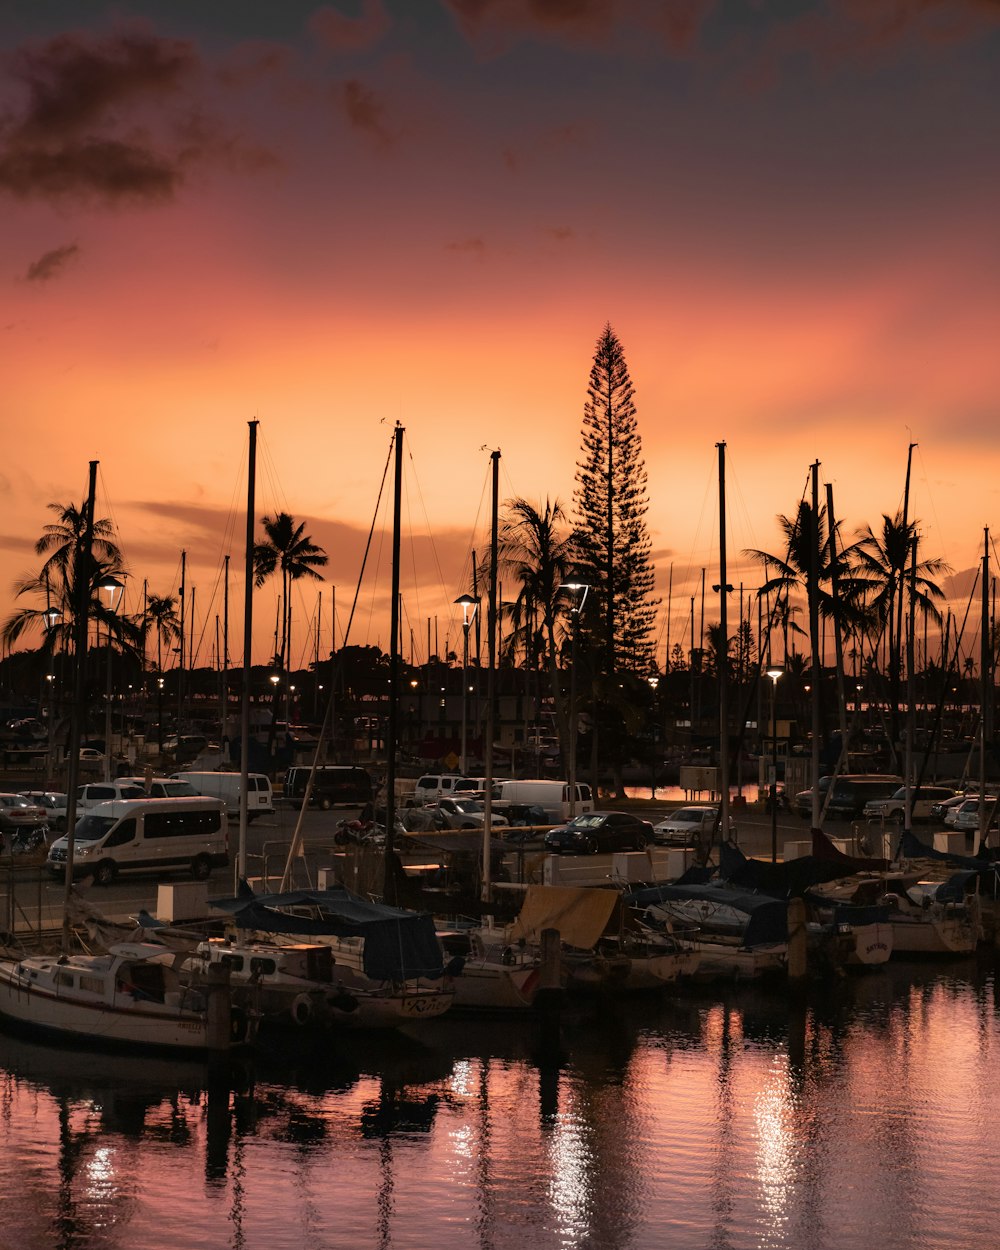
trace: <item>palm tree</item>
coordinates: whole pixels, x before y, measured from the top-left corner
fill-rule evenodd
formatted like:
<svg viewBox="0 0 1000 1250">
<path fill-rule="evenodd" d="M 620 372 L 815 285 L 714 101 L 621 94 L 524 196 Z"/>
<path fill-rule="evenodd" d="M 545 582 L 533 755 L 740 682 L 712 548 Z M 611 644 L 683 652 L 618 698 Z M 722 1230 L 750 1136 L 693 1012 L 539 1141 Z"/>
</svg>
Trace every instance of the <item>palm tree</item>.
<svg viewBox="0 0 1000 1250">
<path fill-rule="evenodd" d="M 890 741 L 897 742 L 899 723 L 899 702 L 902 679 L 902 614 L 904 591 L 912 594 L 914 611 L 936 623 L 942 618 L 935 601 L 944 599 L 944 593 L 932 578 L 951 569 L 941 558 L 918 559 L 919 544 L 918 521 L 904 521 L 899 511 L 894 517 L 884 514 L 878 535 L 869 525 L 860 531 L 851 552 L 853 559 L 852 582 L 863 613 L 863 624 L 872 642 L 873 653 L 884 642 L 890 714 Z"/>
<path fill-rule="evenodd" d="M 559 679 L 560 658 L 565 637 L 565 621 L 569 608 L 562 588 L 569 578 L 572 565 L 572 540 L 567 513 L 560 501 L 546 499 L 543 506 L 537 506 L 518 496 L 505 502 L 498 532 L 498 565 L 505 579 L 512 578 L 519 586 L 517 597 L 508 614 L 515 626 L 511 641 L 512 649 L 521 646 L 526 668 L 535 668 L 543 654 L 551 682 L 563 758 L 567 760 L 568 722 Z"/>
<path fill-rule="evenodd" d="M 53 502 L 46 506 L 58 515 L 58 521 L 44 526 L 42 534 L 35 544 L 35 553 L 39 555 L 50 553 L 40 572 L 40 577 L 53 581 L 64 578 L 71 573 L 73 561 L 77 548 L 83 542 L 86 530 L 86 509 L 72 504 L 61 504 Z M 122 554 L 114 539 L 114 526 L 108 518 L 94 519 L 93 528 L 92 551 L 94 559 L 104 564 L 113 573 L 122 571 Z"/>
<path fill-rule="evenodd" d="M 322 548 L 312 542 L 311 538 L 304 534 L 304 522 L 296 525 L 291 515 L 281 511 L 273 518 L 266 516 L 261 521 L 267 540 L 255 544 L 253 558 L 255 573 L 255 584 L 258 588 L 277 570 L 281 575 L 281 637 L 279 653 L 282 667 L 287 671 L 289 667 L 290 653 L 289 625 L 291 617 L 289 599 L 290 584 L 304 577 L 310 577 L 320 580 L 321 575 L 315 570 L 328 564 L 328 558 Z"/>
<path fill-rule="evenodd" d="M 789 606 L 789 595 L 796 591 L 807 592 L 812 568 L 811 546 L 813 525 L 812 506 L 808 500 L 801 500 L 794 518 L 779 514 L 778 524 L 787 541 L 785 557 L 754 549 L 743 550 L 744 555 L 763 564 L 767 581 L 758 591 L 759 597 L 777 596 L 771 621 L 781 620 L 787 641 L 788 626 L 797 633 L 803 633 L 789 618 L 797 609 Z M 836 542 L 837 553 L 835 562 L 830 555 L 831 545 L 827 527 L 826 508 L 821 505 L 817 511 L 816 530 L 818 549 L 817 572 L 817 594 L 820 614 L 828 618 L 845 620 L 849 615 L 855 592 L 851 572 L 852 547 L 844 549 Z M 836 574 L 841 599 L 836 603 L 831 589 L 826 589 Z M 834 527 L 834 539 L 839 536 L 839 521 Z"/>
<path fill-rule="evenodd" d="M 57 514 L 59 521 L 45 526 L 35 546 L 36 555 L 48 555 L 39 572 L 22 577 L 14 586 L 15 598 L 31 594 L 37 600 L 34 604 L 20 608 L 7 619 L 0 633 L 4 643 L 9 646 L 34 629 L 43 629 L 43 650 L 53 650 L 60 642 L 64 651 L 70 651 L 73 645 L 78 599 L 76 588 L 76 554 L 86 535 L 86 509 L 72 504 L 49 503 L 48 508 Z M 128 618 L 109 610 L 102 601 L 99 588 L 108 577 L 121 577 L 124 573 L 122 554 L 114 540 L 114 527 L 109 519 L 96 519 L 87 575 L 90 586 L 86 597 L 88 616 L 104 625 L 123 647 L 134 647 L 141 634 Z M 58 622 L 51 626 L 46 618 L 51 609 L 59 614 Z"/>
<path fill-rule="evenodd" d="M 155 629 L 157 646 L 157 671 L 162 673 L 162 651 L 164 644 L 171 645 L 180 638 L 180 623 L 177 611 L 177 599 L 173 596 L 148 595 L 142 626 L 144 636 L 148 634 L 150 628 Z"/>
</svg>

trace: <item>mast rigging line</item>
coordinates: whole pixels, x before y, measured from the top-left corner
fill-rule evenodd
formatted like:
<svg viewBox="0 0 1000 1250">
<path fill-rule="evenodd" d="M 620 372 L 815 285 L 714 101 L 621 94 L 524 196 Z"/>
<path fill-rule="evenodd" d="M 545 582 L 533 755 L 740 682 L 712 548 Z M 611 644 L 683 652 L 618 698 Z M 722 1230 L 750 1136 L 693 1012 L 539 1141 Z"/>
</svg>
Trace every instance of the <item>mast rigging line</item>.
<svg viewBox="0 0 1000 1250">
<path fill-rule="evenodd" d="M 331 672 L 330 689 L 308 779 L 290 843 L 281 885 L 281 890 L 286 890 L 290 884 L 293 860 L 302 856 L 302 828 L 305 814 L 309 805 L 316 768 L 323 752 L 330 727 L 343 652 L 348 646 L 351 629 L 375 529 L 399 431 L 394 428 L 378 494 L 367 541 L 347 623 L 344 630 L 342 648 L 334 654 Z"/>
</svg>

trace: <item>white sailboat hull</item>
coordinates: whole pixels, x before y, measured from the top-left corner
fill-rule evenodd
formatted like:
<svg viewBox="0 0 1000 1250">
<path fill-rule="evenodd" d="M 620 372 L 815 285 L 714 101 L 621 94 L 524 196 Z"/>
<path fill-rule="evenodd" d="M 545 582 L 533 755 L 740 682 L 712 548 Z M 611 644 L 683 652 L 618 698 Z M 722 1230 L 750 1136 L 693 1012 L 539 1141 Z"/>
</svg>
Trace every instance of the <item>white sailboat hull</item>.
<svg viewBox="0 0 1000 1250">
<path fill-rule="evenodd" d="M 221 1051 L 244 1039 L 244 1017 L 231 1015 L 227 989 L 224 1009 L 217 1017 L 207 1010 L 196 995 L 179 988 L 169 990 L 159 1002 L 123 986 L 120 967 L 108 956 L 78 956 L 64 961 L 42 956 L 15 960 L 0 960 L 0 1015 L 10 1023 L 52 1038 L 81 1041 L 89 1045 L 184 1052 Z M 184 1004 L 199 1001 L 197 1009 Z"/>
</svg>

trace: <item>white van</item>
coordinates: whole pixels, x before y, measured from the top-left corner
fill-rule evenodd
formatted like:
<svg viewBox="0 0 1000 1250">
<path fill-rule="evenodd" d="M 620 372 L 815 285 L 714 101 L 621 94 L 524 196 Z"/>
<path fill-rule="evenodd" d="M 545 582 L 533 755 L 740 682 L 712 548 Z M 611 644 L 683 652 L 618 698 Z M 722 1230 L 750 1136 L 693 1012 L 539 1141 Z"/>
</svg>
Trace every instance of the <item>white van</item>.
<svg viewBox="0 0 1000 1250">
<path fill-rule="evenodd" d="M 142 784 L 132 780 L 115 780 L 117 781 L 88 783 L 78 786 L 76 798 L 76 812 L 78 816 L 84 812 L 91 810 L 97 805 L 111 801 L 145 797 Z"/>
<path fill-rule="evenodd" d="M 143 777 L 126 777 L 118 779 L 120 783 L 133 785 L 139 788 L 145 797 L 158 798 L 197 797 L 200 792 L 188 782 L 171 777 L 152 777 L 148 780 Z"/>
<path fill-rule="evenodd" d="M 505 780 L 500 787 L 500 801 L 530 804 L 541 807 L 554 822 L 562 822 L 570 818 L 570 785 L 566 781 L 542 779 Z M 574 816 L 594 810 L 591 788 L 587 784 L 577 783 Z"/>
<path fill-rule="evenodd" d="M 462 774 L 452 774 L 441 774 L 425 775 L 419 778 L 414 787 L 413 798 L 414 804 L 419 805 L 430 802 L 434 802 L 445 797 L 452 798 L 467 780 Z"/>
<path fill-rule="evenodd" d="M 229 816 L 235 820 L 239 819 L 241 783 L 241 773 L 212 771 L 198 772 L 183 771 L 172 774 L 172 778 L 187 782 L 197 793 L 222 799 L 226 804 Z M 248 823 L 259 816 L 274 813 L 273 792 L 270 780 L 266 775 L 252 773 L 248 775 L 247 810 Z"/>
<path fill-rule="evenodd" d="M 229 864 L 226 804 L 214 797 L 153 799 L 143 798 L 104 802 L 84 813 L 76 824 L 74 834 L 74 877 L 92 876 L 96 884 L 109 885 L 120 871 L 189 870 L 197 880 L 207 879 L 213 868 Z M 54 877 L 65 874 L 68 841 L 65 836 L 51 843 L 46 863 Z"/>
</svg>

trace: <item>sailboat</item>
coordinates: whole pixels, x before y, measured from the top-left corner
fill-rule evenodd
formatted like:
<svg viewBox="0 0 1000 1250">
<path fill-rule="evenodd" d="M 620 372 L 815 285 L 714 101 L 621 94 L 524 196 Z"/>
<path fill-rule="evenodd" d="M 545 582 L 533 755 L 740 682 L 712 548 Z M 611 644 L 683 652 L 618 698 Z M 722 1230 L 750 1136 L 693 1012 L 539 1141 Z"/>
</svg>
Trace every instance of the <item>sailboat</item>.
<svg viewBox="0 0 1000 1250">
<path fill-rule="evenodd" d="M 71 909 L 75 854 L 76 774 L 83 706 L 83 681 L 94 564 L 92 552 L 97 461 L 92 461 L 90 471 L 83 537 L 75 551 L 76 607 L 74 701 L 71 719 L 62 954 L 27 954 L 14 952 L 0 958 L 0 1015 L 9 1025 L 59 1039 L 69 1039 L 90 1045 L 173 1051 L 221 1053 L 248 1041 L 252 1025 L 246 1016 L 232 1010 L 226 969 L 212 969 L 195 984 L 184 984 L 174 954 L 152 943 L 121 943 L 100 954 L 74 953 L 71 949 Z"/>
<path fill-rule="evenodd" d="M 273 990 L 290 974 L 312 982 L 310 986 L 299 985 L 298 993 L 322 992 L 326 1000 L 322 1008 L 329 1022 L 381 1029 L 441 1015 L 450 1008 L 454 999 L 453 981 L 445 964 L 430 915 L 366 900 L 341 887 L 257 895 L 244 884 L 234 898 L 212 900 L 210 905 L 229 914 L 241 937 L 227 946 L 211 943 L 202 953 L 212 963 L 234 964 L 233 951 L 237 952 L 241 965 L 234 975 L 245 984 L 254 979 Z M 318 956 L 294 971 L 290 962 L 270 969 L 266 961 L 275 962 L 274 946 L 303 949 L 302 944 L 323 945 L 333 954 L 325 973 Z"/>
<path fill-rule="evenodd" d="M 210 970 L 193 985 L 181 976 L 182 956 L 155 943 L 120 943 L 104 954 L 40 955 L 0 960 L 0 1015 L 9 1024 L 50 1039 L 75 1041 L 89 1046 L 194 1053 L 223 1053 L 250 1040 L 253 1022 L 247 1014 L 231 1007 L 228 970 Z"/>
</svg>

